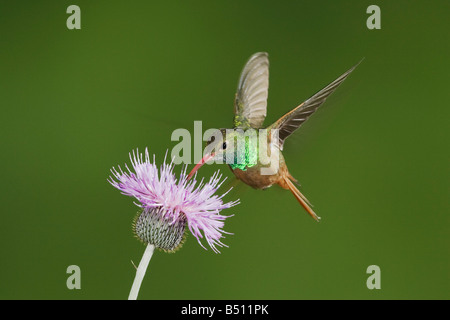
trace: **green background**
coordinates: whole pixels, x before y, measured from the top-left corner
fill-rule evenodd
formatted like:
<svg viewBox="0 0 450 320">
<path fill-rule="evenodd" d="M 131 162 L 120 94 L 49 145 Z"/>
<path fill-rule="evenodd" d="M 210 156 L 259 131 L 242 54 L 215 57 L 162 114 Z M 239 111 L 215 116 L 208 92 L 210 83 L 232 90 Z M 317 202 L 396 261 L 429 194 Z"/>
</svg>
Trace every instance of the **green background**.
<svg viewBox="0 0 450 320">
<path fill-rule="evenodd" d="M 192 235 L 176 254 L 155 253 L 140 291 L 140 299 L 449 299 L 450 271 L 449 244 L 449 116 L 450 1 L 170 1 L 0 1 L 0 10 L 1 198 L 0 249 L 0 299 L 127 299 L 135 272 L 130 260 L 138 264 L 145 247 L 132 236 L 131 223 L 137 210 L 131 198 L 123 196 L 106 182 L 111 167 L 128 163 L 128 151 L 148 147 L 161 164 L 166 149 L 172 149 L 171 132 L 179 127 L 193 131 L 193 121 L 203 120 L 203 129 L 231 126 L 234 94 L 239 74 L 248 56 L 259 51 L 269 52 L 271 62 L 267 125 L 336 78 L 365 56 L 365 60 L 317 113 L 286 143 L 284 154 L 292 174 L 302 183 L 302 190 L 323 220 L 319 224 L 311 219 L 290 193 L 277 187 L 261 191 L 238 185 L 225 200 L 241 199 L 241 205 L 222 213 L 235 215 L 226 221 L 225 230 L 234 233 L 223 241 L 230 246 L 218 254 L 202 249 Z M 81 7 L 81 30 L 66 29 L 67 7 L 73 3 Z M 366 8 L 373 3 L 381 7 L 381 30 L 368 30 Z M 81 267 L 81 290 L 66 289 L 67 267 L 74 264 Z M 381 290 L 368 290 L 366 268 L 372 264 L 381 267 Z M 208 177 L 218 168 L 231 179 L 231 170 L 215 165 L 200 170 L 200 176 Z"/>
</svg>

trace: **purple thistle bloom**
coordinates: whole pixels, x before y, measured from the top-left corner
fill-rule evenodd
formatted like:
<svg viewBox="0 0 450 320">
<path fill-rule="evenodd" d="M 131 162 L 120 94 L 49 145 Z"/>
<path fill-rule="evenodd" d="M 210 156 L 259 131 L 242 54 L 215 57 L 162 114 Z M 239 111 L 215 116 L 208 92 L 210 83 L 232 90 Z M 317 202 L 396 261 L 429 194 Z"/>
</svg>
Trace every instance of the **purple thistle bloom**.
<svg viewBox="0 0 450 320">
<path fill-rule="evenodd" d="M 228 216 L 220 215 L 220 211 L 231 207 L 239 203 L 239 200 L 223 203 L 222 199 L 229 191 L 220 196 L 214 194 L 224 181 L 218 171 L 214 173 L 209 182 L 204 183 L 203 178 L 198 185 L 195 176 L 189 181 L 185 166 L 178 180 L 173 172 L 174 163 L 166 164 L 165 160 L 159 171 L 155 163 L 155 159 L 153 155 L 153 164 L 150 160 L 147 148 L 144 156 L 136 151 L 129 155 L 135 174 L 126 166 L 126 173 L 120 167 L 118 172 L 114 167 L 111 171 L 116 181 L 111 176 L 108 180 L 114 187 L 120 190 L 122 194 L 136 198 L 140 202 L 135 204 L 143 209 L 143 219 L 151 220 L 152 228 L 167 230 L 173 226 L 182 226 L 183 233 L 186 220 L 190 231 L 197 239 L 200 245 L 205 248 L 200 241 L 203 237 L 215 253 L 220 253 L 216 247 L 226 246 L 220 240 L 226 232 L 222 229 L 224 225 L 224 221 Z M 160 230 L 149 230 L 148 225 L 138 226 L 147 233 L 151 232 L 153 236 L 155 232 L 159 234 Z M 169 238 L 173 235 L 165 233 L 159 237 Z M 143 238 L 136 231 L 139 237 Z"/>
</svg>

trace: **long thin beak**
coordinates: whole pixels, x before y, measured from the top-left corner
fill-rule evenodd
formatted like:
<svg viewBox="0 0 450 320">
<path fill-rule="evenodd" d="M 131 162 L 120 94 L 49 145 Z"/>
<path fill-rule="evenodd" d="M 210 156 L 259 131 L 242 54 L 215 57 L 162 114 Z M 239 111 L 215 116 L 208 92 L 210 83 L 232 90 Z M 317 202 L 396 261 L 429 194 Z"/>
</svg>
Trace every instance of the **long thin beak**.
<svg viewBox="0 0 450 320">
<path fill-rule="evenodd" d="M 189 174 L 187 178 L 189 180 L 200 168 L 201 167 L 209 160 L 214 157 L 214 153 L 212 153 L 204 156 L 201 160 L 192 170 Z"/>
</svg>

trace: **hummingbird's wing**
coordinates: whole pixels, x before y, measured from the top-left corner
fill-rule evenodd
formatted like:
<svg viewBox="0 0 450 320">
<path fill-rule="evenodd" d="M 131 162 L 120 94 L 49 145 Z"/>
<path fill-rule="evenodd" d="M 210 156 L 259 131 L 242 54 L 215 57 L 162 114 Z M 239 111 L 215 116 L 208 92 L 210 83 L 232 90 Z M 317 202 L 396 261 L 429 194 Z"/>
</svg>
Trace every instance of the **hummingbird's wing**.
<svg viewBox="0 0 450 320">
<path fill-rule="evenodd" d="M 297 107 L 286 114 L 268 128 L 279 130 L 279 146 L 282 151 L 285 139 L 289 136 L 303 124 L 325 101 L 337 88 L 359 64 L 361 61 L 343 74 L 324 88 L 305 101 Z"/>
<path fill-rule="evenodd" d="M 234 127 L 237 127 L 245 129 L 252 127 L 253 128 L 261 128 L 266 115 L 269 80 L 269 65 L 268 54 L 264 52 L 254 54 L 250 57 L 242 71 L 239 81 L 234 104 L 235 115 L 234 120 Z"/>
</svg>

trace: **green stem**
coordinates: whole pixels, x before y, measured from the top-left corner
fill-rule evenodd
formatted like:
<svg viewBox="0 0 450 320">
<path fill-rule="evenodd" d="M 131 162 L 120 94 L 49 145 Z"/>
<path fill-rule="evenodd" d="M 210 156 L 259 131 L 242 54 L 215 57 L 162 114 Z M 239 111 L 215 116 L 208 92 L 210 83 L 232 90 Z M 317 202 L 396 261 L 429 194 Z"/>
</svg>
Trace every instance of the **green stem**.
<svg viewBox="0 0 450 320">
<path fill-rule="evenodd" d="M 155 247 L 154 245 L 150 244 L 148 244 L 144 253 L 137 269 L 135 278 L 129 295 L 128 300 L 136 300 L 138 295 L 141 284 L 146 272 L 149 263 L 154 251 Z"/>
</svg>

